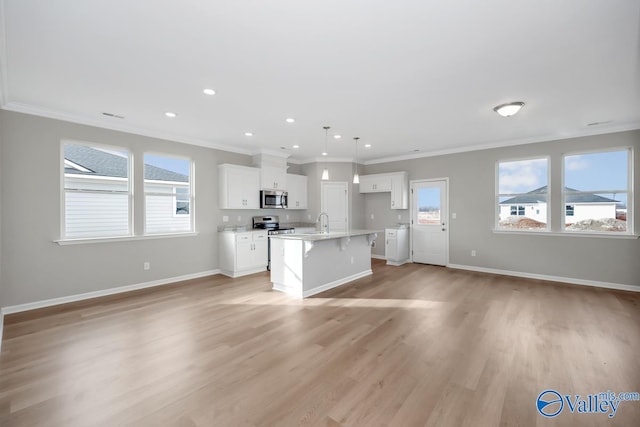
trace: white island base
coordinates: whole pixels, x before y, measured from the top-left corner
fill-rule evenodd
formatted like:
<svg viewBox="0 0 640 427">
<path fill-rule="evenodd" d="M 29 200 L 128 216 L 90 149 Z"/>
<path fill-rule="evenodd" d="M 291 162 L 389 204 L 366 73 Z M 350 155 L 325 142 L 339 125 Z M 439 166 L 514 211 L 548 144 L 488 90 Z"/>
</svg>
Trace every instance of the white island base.
<svg viewBox="0 0 640 427">
<path fill-rule="evenodd" d="M 377 238 L 377 231 L 363 230 L 354 230 L 348 233 L 315 234 L 309 235 L 295 234 L 271 236 L 271 281 L 274 289 L 301 298 L 307 297 L 336 287 L 359 278 L 372 274 L 371 265 L 371 243 Z"/>
</svg>

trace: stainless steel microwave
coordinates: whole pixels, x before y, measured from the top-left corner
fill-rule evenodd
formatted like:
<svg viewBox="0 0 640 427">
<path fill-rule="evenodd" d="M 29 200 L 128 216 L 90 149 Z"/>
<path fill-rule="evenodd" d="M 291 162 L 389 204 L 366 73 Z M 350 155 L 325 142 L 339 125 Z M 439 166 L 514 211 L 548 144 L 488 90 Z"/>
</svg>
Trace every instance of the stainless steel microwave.
<svg viewBox="0 0 640 427">
<path fill-rule="evenodd" d="M 285 191 L 263 190 L 260 193 L 260 208 L 267 209 L 282 209 L 287 208 L 288 202 L 288 193 Z"/>
</svg>

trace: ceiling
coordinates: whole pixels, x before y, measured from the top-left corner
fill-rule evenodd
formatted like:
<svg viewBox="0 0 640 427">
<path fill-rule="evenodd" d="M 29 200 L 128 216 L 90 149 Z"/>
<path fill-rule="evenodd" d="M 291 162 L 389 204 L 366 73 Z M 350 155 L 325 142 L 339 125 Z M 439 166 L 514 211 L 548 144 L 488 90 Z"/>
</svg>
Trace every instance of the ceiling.
<svg viewBox="0 0 640 427">
<path fill-rule="evenodd" d="M 160 1 L 156 0 L 100 1 L 2 0 L 4 42 L 0 44 L 2 108 L 245 153 L 266 152 L 288 153 L 297 162 L 321 160 L 325 142 L 324 125 L 330 126 L 327 152 L 330 160 L 354 158 L 354 136 L 360 136 L 358 159 L 366 163 L 640 128 L 640 1 L 550 0 L 528 1 L 342 0 L 302 1 L 290 0 Z M 514 117 L 504 118 L 493 112 L 493 106 L 510 101 L 525 101 L 525 107 Z M 215 96 L 204 95 L 204 88 L 215 89 Z M 178 113 L 176 118 L 165 117 L 167 111 Z"/>
</svg>

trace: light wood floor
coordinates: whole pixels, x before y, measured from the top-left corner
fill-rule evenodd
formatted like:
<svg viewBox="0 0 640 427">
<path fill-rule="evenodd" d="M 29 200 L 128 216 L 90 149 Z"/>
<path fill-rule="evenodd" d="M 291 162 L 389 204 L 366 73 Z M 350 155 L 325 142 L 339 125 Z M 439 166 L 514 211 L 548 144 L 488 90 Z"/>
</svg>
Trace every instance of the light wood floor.
<svg viewBox="0 0 640 427">
<path fill-rule="evenodd" d="M 555 419 L 545 419 L 536 412 L 536 396 L 548 387 L 570 395 L 609 391 L 640 391 L 640 294 L 621 292 L 468 272 L 415 264 L 392 268 L 374 260 L 374 275 L 306 300 L 298 300 L 270 290 L 267 272 L 232 280 L 221 275 L 145 291 L 8 316 L 5 321 L 5 343 L 0 358 L 0 426 L 14 426 L 425 426 L 640 426 L 640 402 L 623 402 L 612 420 L 600 414 L 570 414 L 567 409 Z"/>
</svg>

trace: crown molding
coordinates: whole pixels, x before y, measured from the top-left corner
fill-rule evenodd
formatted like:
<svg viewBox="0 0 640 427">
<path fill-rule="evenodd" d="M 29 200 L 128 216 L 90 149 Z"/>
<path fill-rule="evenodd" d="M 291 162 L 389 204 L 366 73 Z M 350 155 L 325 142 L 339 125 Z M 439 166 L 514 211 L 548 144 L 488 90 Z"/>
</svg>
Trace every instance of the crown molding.
<svg viewBox="0 0 640 427">
<path fill-rule="evenodd" d="M 247 155 L 252 155 L 258 153 L 254 151 L 194 138 L 189 138 L 182 136 L 168 133 L 160 132 L 138 127 L 106 122 L 101 120 L 78 115 L 60 112 L 53 110 L 15 102 L 10 102 L 3 105 L 2 109 L 15 112 L 27 114 L 79 124 L 134 134 L 154 138 L 177 142 L 219 150 Z"/>
<path fill-rule="evenodd" d="M 307 157 L 309 158 L 295 159 L 288 159 L 292 163 L 300 164 L 317 163 L 325 163 L 325 161 L 328 163 L 353 163 L 355 158 L 347 157 L 326 157 L 328 158 L 322 157 Z M 359 162 L 360 165 L 364 163 Z"/>
<path fill-rule="evenodd" d="M 578 132 L 530 137 L 512 140 L 506 140 L 497 142 L 466 146 L 406 155 L 385 157 L 362 161 L 361 164 L 368 165 L 385 163 L 446 155 L 477 151 L 498 148 L 521 145 L 559 140 L 606 134 L 636 130 L 640 129 L 640 121 L 636 121 L 603 127 L 596 127 L 582 130 Z"/>
</svg>

